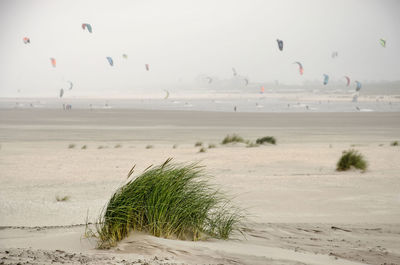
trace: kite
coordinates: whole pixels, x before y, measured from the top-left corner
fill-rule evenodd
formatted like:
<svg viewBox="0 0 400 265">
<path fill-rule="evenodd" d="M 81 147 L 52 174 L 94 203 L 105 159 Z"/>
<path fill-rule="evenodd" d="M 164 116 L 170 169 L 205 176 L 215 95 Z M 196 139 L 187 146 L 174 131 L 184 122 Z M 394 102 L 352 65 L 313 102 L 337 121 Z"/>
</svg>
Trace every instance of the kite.
<svg viewBox="0 0 400 265">
<path fill-rule="evenodd" d="M 167 90 L 164 89 L 165 93 L 166 91 L 166 97 L 165 95 L 164 99 L 168 99 L 168 98 L 170 94 Z"/>
<path fill-rule="evenodd" d="M 233 76 L 237 76 L 237 73 L 235 68 L 232 68 L 233 74 Z"/>
<path fill-rule="evenodd" d="M 122 56 L 124 59 L 128 59 L 128 55 L 127 54 L 123 54 Z"/>
<path fill-rule="evenodd" d="M 67 81 L 69 84 L 70 85 L 68 89 L 71 90 L 72 90 L 73 84 L 71 81 Z"/>
<path fill-rule="evenodd" d="M 149 71 L 149 64 L 145 64 L 146 71 Z"/>
<path fill-rule="evenodd" d="M 379 41 L 382 46 L 382 47 L 386 47 L 386 40 L 381 38 Z"/>
<path fill-rule="evenodd" d="M 362 85 L 359 81 L 355 81 L 356 85 L 356 91 L 360 91 L 360 90 L 362 86 Z"/>
<path fill-rule="evenodd" d="M 56 67 L 56 59 L 54 58 L 50 58 L 51 63 L 54 68 Z"/>
<path fill-rule="evenodd" d="M 90 24 L 84 23 L 83 22 L 82 27 L 83 30 L 87 29 L 89 32 L 90 33 L 92 33 L 92 26 Z"/>
<path fill-rule="evenodd" d="M 30 43 L 30 38 L 26 37 L 24 37 L 23 40 L 24 44 L 26 44 Z"/>
<path fill-rule="evenodd" d="M 324 78 L 323 83 L 325 85 L 327 85 L 329 80 L 329 76 L 327 74 L 323 74 Z"/>
<path fill-rule="evenodd" d="M 350 78 L 347 76 L 343 76 L 346 78 L 347 82 L 347 86 L 351 85 L 350 84 Z"/>
<path fill-rule="evenodd" d="M 298 64 L 299 68 L 299 71 L 300 75 L 303 75 L 304 70 L 302 64 L 299 62 L 294 62 L 294 64 Z"/>
<path fill-rule="evenodd" d="M 277 38 L 278 47 L 281 52 L 283 49 L 283 41 L 278 39 Z"/>
<path fill-rule="evenodd" d="M 112 65 L 113 67 L 113 59 L 110 57 L 106 57 L 106 58 L 108 61 L 111 67 Z"/>
</svg>

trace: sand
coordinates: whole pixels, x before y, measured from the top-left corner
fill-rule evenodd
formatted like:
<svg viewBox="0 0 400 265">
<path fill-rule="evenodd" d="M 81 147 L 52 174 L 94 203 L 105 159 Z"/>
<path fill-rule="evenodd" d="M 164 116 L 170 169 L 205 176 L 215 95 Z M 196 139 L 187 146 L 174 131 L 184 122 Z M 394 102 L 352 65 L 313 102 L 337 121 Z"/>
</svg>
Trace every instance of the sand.
<svg viewBox="0 0 400 265">
<path fill-rule="evenodd" d="M 21 261 L 30 264 L 73 263 L 108 264 L 211 264 L 400 264 L 400 147 L 389 146 L 391 141 L 400 140 L 400 113 L 238 113 L 142 110 L 74 110 L 70 111 L 33 109 L 35 110 L 0 110 L 0 264 L 16 264 Z M 83 238 L 85 219 L 94 220 L 112 193 L 125 181 L 128 172 L 135 163 L 137 175 L 149 165 L 161 163 L 172 156 L 176 162 L 199 161 L 213 177 L 212 181 L 220 186 L 244 212 L 247 217 L 244 236 L 236 235 L 230 240 L 213 240 L 193 242 L 162 239 L 143 234 L 135 234 L 121 242 L 115 249 L 97 251 L 95 240 Z M 335 165 L 343 150 L 355 148 L 365 155 L 370 167 L 364 174 L 358 171 L 336 172 Z M 279 144 L 248 148 L 242 144 L 223 146 L 219 143 L 227 133 L 237 133 L 253 142 L 258 137 L 274 135 Z M 193 145 L 197 141 L 216 144 L 217 148 L 202 153 Z M 56 201 L 57 197 L 69 196 L 68 201 Z"/>
</svg>

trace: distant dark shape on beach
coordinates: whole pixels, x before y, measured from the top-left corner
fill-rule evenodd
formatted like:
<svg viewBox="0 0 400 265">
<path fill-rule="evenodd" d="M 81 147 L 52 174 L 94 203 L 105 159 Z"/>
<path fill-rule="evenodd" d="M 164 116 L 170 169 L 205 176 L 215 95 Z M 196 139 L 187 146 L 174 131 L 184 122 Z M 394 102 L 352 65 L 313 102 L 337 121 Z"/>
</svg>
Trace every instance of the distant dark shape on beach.
<svg viewBox="0 0 400 265">
<path fill-rule="evenodd" d="M 151 70 L 149 68 L 149 64 L 145 64 L 146 71 L 147 71 Z"/>
<path fill-rule="evenodd" d="M 353 102 L 358 102 L 358 100 L 359 94 L 357 93 L 353 96 L 352 101 Z"/>
<path fill-rule="evenodd" d="M 92 26 L 91 25 L 87 23 L 83 23 L 82 25 L 82 29 L 84 30 L 87 29 L 89 33 L 92 33 Z"/>
<path fill-rule="evenodd" d="M 283 41 L 279 39 L 277 39 L 278 47 L 281 52 L 283 49 Z"/>
<path fill-rule="evenodd" d="M 59 97 L 62 98 L 64 94 L 64 89 L 61 89 L 59 93 Z"/>
<path fill-rule="evenodd" d="M 249 83 L 249 82 L 248 78 L 244 78 L 245 83 L 246 87 Z"/>
<path fill-rule="evenodd" d="M 113 59 L 110 57 L 106 57 L 106 59 L 107 59 L 109 64 L 111 65 L 109 66 L 113 66 Z"/>
<path fill-rule="evenodd" d="M 334 58 L 338 57 L 338 53 L 339 52 L 335 51 L 333 53 L 332 51 L 331 57 Z"/>
<path fill-rule="evenodd" d="M 24 44 L 26 44 L 30 43 L 30 38 L 26 37 L 24 37 L 23 40 Z"/>
</svg>

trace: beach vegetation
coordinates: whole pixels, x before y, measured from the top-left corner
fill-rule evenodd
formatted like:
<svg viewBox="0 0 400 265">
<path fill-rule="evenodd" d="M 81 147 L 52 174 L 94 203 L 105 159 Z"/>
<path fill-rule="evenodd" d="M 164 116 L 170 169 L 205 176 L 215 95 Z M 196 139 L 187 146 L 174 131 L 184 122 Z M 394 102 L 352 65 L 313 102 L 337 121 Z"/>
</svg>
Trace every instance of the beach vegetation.
<svg viewBox="0 0 400 265">
<path fill-rule="evenodd" d="M 272 136 L 267 136 L 265 137 L 259 138 L 256 140 L 256 144 L 262 144 L 267 143 L 274 144 L 275 146 L 276 142 L 276 139 Z"/>
<path fill-rule="evenodd" d="M 205 147 L 201 147 L 203 148 L 200 148 L 199 153 L 202 153 L 206 152 L 207 149 Z"/>
<path fill-rule="evenodd" d="M 178 148 L 178 144 L 174 144 L 173 147 L 173 149 L 177 149 Z"/>
<path fill-rule="evenodd" d="M 209 149 L 216 148 L 216 145 L 211 143 L 208 145 L 208 147 Z"/>
<path fill-rule="evenodd" d="M 146 145 L 145 149 L 146 148 L 147 149 L 151 149 L 155 147 L 152 145 Z"/>
<path fill-rule="evenodd" d="M 222 239 L 228 239 L 234 231 L 241 231 L 239 226 L 243 219 L 238 209 L 234 207 L 223 193 L 209 183 L 209 177 L 204 173 L 204 168 L 195 163 L 189 164 L 173 164 L 169 158 L 161 165 L 151 166 L 135 178 L 130 179 L 132 173 L 128 174 L 128 182 L 122 186 L 114 193 L 101 213 L 96 229 L 96 234 L 99 239 L 99 248 L 114 246 L 133 231 L 143 231 L 158 237 L 187 240 L 199 240 L 211 237 Z"/>
<path fill-rule="evenodd" d="M 237 143 L 242 143 L 246 141 L 240 136 L 236 134 L 231 134 L 233 135 L 228 135 L 223 139 L 222 144 Z"/>
<path fill-rule="evenodd" d="M 76 145 L 74 144 L 70 144 L 69 143 L 68 148 L 71 149 L 75 148 Z"/>
<path fill-rule="evenodd" d="M 343 151 L 342 155 L 337 163 L 337 171 L 345 171 L 353 168 L 358 169 L 365 171 L 367 168 L 368 164 L 363 155 L 357 151 L 353 149 L 349 149 L 351 150 Z"/>
<path fill-rule="evenodd" d="M 80 148 L 84 150 L 87 149 L 87 145 L 84 145 Z"/>
<path fill-rule="evenodd" d="M 123 146 L 121 144 L 117 144 L 113 147 L 116 148 L 121 148 Z"/>
<path fill-rule="evenodd" d="M 203 145 L 203 143 L 199 141 L 197 142 L 196 142 L 194 146 L 197 147 L 199 147 Z"/>
<path fill-rule="evenodd" d="M 56 201 L 59 202 L 64 202 L 69 200 L 71 198 L 68 196 L 61 196 L 57 195 L 56 197 Z"/>
<path fill-rule="evenodd" d="M 399 142 L 397 141 L 393 141 L 392 143 L 391 141 L 391 146 L 399 146 Z"/>
</svg>

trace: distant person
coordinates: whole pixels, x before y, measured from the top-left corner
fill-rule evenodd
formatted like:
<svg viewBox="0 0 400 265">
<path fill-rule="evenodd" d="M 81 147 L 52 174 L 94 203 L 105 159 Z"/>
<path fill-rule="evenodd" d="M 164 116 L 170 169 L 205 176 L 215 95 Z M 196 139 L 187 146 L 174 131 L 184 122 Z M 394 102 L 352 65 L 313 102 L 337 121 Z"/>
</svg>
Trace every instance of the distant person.
<svg viewBox="0 0 400 265">
<path fill-rule="evenodd" d="M 237 108 L 238 107 L 234 106 L 234 112 L 237 112 Z"/>
</svg>

